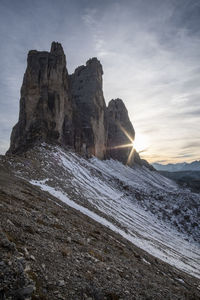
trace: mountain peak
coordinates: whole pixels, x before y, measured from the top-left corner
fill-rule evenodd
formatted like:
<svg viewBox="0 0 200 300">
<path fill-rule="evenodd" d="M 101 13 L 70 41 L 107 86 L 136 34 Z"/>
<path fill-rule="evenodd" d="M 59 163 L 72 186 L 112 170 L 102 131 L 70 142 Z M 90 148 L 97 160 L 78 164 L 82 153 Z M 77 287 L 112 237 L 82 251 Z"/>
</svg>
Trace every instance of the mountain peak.
<svg viewBox="0 0 200 300">
<path fill-rule="evenodd" d="M 131 158 L 131 161 L 128 161 L 129 156 L 133 148 L 131 144 L 134 139 L 135 135 L 135 131 L 132 124 L 129 119 L 128 112 L 122 100 L 118 98 L 117 99 L 113 99 L 109 102 L 107 110 L 108 122 L 108 149 L 110 157 L 118 160 L 125 164 L 132 165 L 134 162 L 134 158 L 137 158 L 139 164 L 139 156 L 135 150 L 134 154 Z M 126 147 L 120 147 L 123 145 L 130 145 Z"/>
<path fill-rule="evenodd" d="M 181 163 L 177 163 L 173 164 L 172 163 L 165 165 L 163 165 L 159 163 L 153 163 L 153 166 L 159 171 L 177 172 L 182 171 L 200 171 L 200 161 L 197 160 L 190 163 L 185 162 Z"/>
<path fill-rule="evenodd" d="M 122 99 L 118 98 L 114 99 L 113 99 L 109 102 L 108 106 L 108 110 L 110 111 L 114 111 L 112 110 L 118 111 L 122 113 L 124 113 L 128 115 L 128 112 L 124 103 Z"/>
<path fill-rule="evenodd" d="M 65 56 L 62 45 L 57 42 L 52 42 L 51 48 L 50 52 L 33 50 L 29 51 L 27 68 L 25 73 L 21 91 L 19 121 L 14 127 L 11 136 L 11 143 L 8 153 L 18 153 L 23 152 L 32 147 L 35 143 L 42 142 L 59 144 L 70 147 L 77 152 L 86 157 L 96 156 L 101 159 L 108 158 L 114 158 L 126 164 L 132 147 L 130 146 L 123 150 L 117 149 L 116 147 L 123 144 L 130 144 L 131 142 L 127 135 L 133 140 L 135 136 L 135 132 L 129 118 L 127 109 L 121 99 L 111 100 L 107 109 L 103 93 L 102 84 L 103 69 L 99 60 L 95 57 L 88 60 L 85 65 L 78 67 L 73 74 L 69 76 L 66 66 Z M 139 156 L 134 149 L 133 161 L 131 160 L 130 165 L 136 162 L 141 163 Z M 110 149 L 115 146 L 115 150 Z"/>
<path fill-rule="evenodd" d="M 52 42 L 51 47 L 50 53 L 51 52 L 53 54 L 64 54 L 63 48 L 61 44 L 61 43 L 56 42 Z"/>
</svg>

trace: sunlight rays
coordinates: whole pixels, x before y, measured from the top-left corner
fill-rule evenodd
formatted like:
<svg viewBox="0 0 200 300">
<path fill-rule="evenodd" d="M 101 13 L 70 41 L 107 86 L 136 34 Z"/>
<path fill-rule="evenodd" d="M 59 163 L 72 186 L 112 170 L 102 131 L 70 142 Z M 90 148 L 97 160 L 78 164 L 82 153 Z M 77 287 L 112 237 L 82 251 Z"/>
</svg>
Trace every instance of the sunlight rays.
<svg viewBox="0 0 200 300">
<path fill-rule="evenodd" d="M 122 148 L 133 147 L 133 143 L 129 143 L 131 144 L 126 144 L 112 147 L 109 149 L 118 149 Z"/>
<path fill-rule="evenodd" d="M 122 131 L 130 141 L 133 146 L 134 140 L 134 138 L 130 136 L 126 130 L 120 125 L 122 124 L 118 124 L 118 125 Z"/>
<path fill-rule="evenodd" d="M 118 125 L 121 130 L 128 139 L 131 142 L 129 143 L 120 145 L 109 148 L 112 149 L 116 149 L 131 148 L 131 149 L 128 156 L 127 163 L 125 164 L 130 165 L 134 157 L 135 151 L 139 152 L 139 153 L 147 151 L 148 146 L 148 142 L 146 137 L 145 136 L 141 134 L 137 134 L 137 138 L 135 139 L 123 128 L 121 124 L 118 123 Z"/>
<path fill-rule="evenodd" d="M 129 140 L 130 142 L 129 144 L 125 144 L 112 147 L 110 148 L 112 149 L 116 149 L 131 148 L 131 150 L 128 157 L 126 164 L 129 165 L 130 165 L 131 162 L 135 151 L 134 142 L 134 138 L 130 136 L 128 132 L 121 126 L 122 125 L 118 123 L 119 128 L 120 128 L 125 135 Z"/>
<path fill-rule="evenodd" d="M 134 146 L 132 146 L 132 148 L 129 154 L 127 162 L 127 165 L 131 165 L 130 164 L 133 158 L 135 150 Z"/>
</svg>

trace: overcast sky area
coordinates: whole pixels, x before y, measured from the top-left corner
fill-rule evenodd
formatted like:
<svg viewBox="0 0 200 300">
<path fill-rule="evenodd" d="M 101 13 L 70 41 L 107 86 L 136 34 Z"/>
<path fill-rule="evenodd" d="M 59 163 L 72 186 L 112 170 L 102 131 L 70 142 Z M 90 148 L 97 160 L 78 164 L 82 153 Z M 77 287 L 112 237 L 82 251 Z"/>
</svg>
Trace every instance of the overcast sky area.
<svg viewBox="0 0 200 300">
<path fill-rule="evenodd" d="M 98 1 L 92 0 L 35 0 L 11 0 L 0 0 L 0 35 L 1 39 L 0 58 L 0 153 L 4 154 L 8 148 L 11 130 L 18 119 L 19 109 L 20 89 L 26 66 L 27 52 L 32 49 L 43 50 L 49 50 L 52 41 L 57 41 L 62 43 L 67 59 L 68 72 L 72 73 L 77 66 L 82 65 L 91 57 L 98 57 L 103 66 L 104 97 L 107 103 L 113 98 L 120 98 L 124 101 L 137 134 L 146 140 L 146 147 L 140 155 L 151 162 L 159 161 L 163 163 L 172 162 L 189 162 L 200 159 L 200 0 L 194 0 L 102 0 Z"/>
</svg>

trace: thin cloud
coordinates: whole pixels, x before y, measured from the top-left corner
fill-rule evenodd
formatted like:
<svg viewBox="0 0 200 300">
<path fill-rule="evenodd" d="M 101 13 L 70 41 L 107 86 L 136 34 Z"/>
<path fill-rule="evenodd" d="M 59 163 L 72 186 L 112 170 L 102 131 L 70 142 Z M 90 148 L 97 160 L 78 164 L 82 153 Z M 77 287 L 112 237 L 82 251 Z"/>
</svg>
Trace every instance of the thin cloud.
<svg viewBox="0 0 200 300">
<path fill-rule="evenodd" d="M 200 141 L 195 141 L 197 142 L 188 143 L 183 146 L 182 145 L 182 149 L 193 149 L 197 148 L 199 151 L 200 153 Z"/>
<path fill-rule="evenodd" d="M 82 15 L 82 19 L 85 24 L 91 26 L 95 25 L 96 23 L 95 18 L 96 20 L 95 16 L 97 12 L 97 10 L 93 8 L 94 9 L 88 8 L 86 8 L 84 14 Z"/>
</svg>

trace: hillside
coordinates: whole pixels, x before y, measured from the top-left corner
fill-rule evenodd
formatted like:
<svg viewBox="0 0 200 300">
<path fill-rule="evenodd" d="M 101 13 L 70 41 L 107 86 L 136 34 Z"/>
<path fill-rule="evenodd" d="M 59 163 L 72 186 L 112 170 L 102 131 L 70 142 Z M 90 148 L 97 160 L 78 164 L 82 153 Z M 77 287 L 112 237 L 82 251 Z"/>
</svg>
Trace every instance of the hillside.
<svg viewBox="0 0 200 300">
<path fill-rule="evenodd" d="M 163 171 L 159 171 L 162 175 L 175 181 L 181 186 L 189 188 L 192 192 L 196 193 L 200 193 L 200 171 L 187 171 L 173 172 Z"/>
<path fill-rule="evenodd" d="M 149 205 L 147 199 L 156 192 L 157 196 L 176 195 L 182 193 L 186 195 L 186 191 L 177 190 L 177 186 L 157 173 L 141 167 L 131 169 L 116 161 L 101 161 L 95 158 L 86 160 L 72 152 L 61 148 L 43 144 L 20 156 L 1 157 L 0 193 L 1 205 L 1 271 L 7 274 L 1 281 L 1 295 L 19 295 L 20 299 L 26 299 L 33 293 L 32 299 L 162 299 L 200 299 L 199 281 L 192 276 L 200 277 L 199 254 L 199 245 L 193 241 L 188 242 L 183 238 L 188 239 L 187 230 L 180 233 L 146 210 Z M 156 216 L 158 212 L 157 205 L 151 204 Z M 193 235 L 194 240 L 197 236 L 194 230 Z M 197 197 L 193 195 L 194 204 Z M 167 261 L 170 265 L 162 261 Z"/>
</svg>

